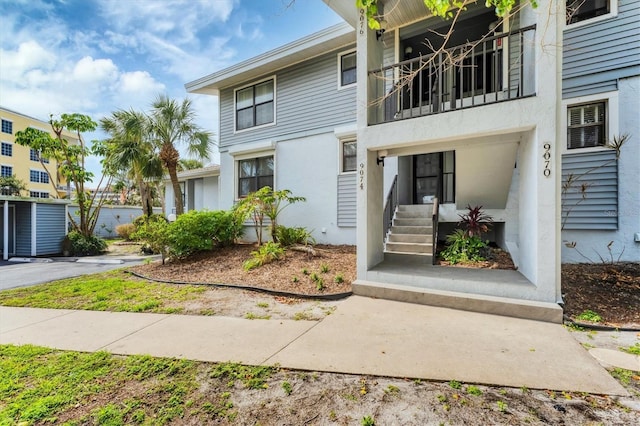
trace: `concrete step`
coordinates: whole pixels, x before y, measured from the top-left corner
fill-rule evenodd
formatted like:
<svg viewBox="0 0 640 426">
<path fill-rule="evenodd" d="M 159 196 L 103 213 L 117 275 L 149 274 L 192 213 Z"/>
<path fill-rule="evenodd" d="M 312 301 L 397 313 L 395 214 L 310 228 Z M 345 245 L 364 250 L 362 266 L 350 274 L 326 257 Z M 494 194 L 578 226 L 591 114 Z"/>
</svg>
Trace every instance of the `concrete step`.
<svg viewBox="0 0 640 426">
<path fill-rule="evenodd" d="M 362 280 L 357 280 L 352 283 L 353 294 L 361 296 L 442 307 L 469 311 L 486 313 L 556 323 L 562 323 L 563 310 L 557 304 L 483 295 L 440 290 Z"/>
<path fill-rule="evenodd" d="M 431 204 L 418 204 L 416 205 L 398 205 L 397 207 L 397 211 L 402 212 L 407 212 L 422 213 L 426 212 L 427 214 L 431 215 L 433 209 L 433 205 Z"/>
<path fill-rule="evenodd" d="M 397 234 L 389 233 L 387 241 L 390 242 L 413 243 L 432 243 L 432 236 L 429 234 Z"/>
<path fill-rule="evenodd" d="M 392 234 L 413 234 L 432 235 L 432 226 L 397 226 L 393 225 L 390 229 Z"/>
<path fill-rule="evenodd" d="M 394 217 L 397 218 L 420 218 L 424 219 L 426 218 L 431 219 L 432 211 L 433 210 L 425 211 L 422 210 L 418 211 L 407 211 L 397 210 Z"/>
<path fill-rule="evenodd" d="M 424 218 L 400 218 L 396 217 L 393 221 L 393 226 L 423 226 L 432 227 L 432 220 Z"/>
<path fill-rule="evenodd" d="M 403 253 L 413 253 L 411 254 L 423 253 L 432 254 L 432 243 L 414 243 L 392 242 L 386 242 L 386 251 L 390 252 Z"/>
</svg>

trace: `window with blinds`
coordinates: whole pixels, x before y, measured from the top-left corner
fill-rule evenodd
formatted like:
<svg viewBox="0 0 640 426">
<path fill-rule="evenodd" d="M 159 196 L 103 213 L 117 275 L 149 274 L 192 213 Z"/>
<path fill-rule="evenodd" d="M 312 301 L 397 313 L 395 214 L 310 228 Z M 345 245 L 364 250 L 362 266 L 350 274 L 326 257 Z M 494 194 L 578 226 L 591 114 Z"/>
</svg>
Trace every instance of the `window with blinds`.
<svg viewBox="0 0 640 426">
<path fill-rule="evenodd" d="M 568 149 L 574 149 L 604 146 L 606 142 L 606 105 L 605 101 L 577 106 L 572 106 L 568 108 L 568 124 L 567 145 Z"/>
</svg>

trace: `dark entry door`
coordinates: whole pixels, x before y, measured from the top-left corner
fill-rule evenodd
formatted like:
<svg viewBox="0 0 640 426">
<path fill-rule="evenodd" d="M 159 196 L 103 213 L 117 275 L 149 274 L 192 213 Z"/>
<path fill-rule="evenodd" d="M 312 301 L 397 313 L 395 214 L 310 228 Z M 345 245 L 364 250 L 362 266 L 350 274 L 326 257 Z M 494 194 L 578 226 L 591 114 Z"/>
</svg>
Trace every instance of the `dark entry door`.
<svg viewBox="0 0 640 426">
<path fill-rule="evenodd" d="M 440 181 L 442 160 L 442 153 L 432 153 L 430 154 L 422 154 L 413 156 L 414 180 L 414 189 L 413 200 L 414 204 L 422 204 L 426 201 L 424 197 L 434 197 L 439 196 Z"/>
</svg>

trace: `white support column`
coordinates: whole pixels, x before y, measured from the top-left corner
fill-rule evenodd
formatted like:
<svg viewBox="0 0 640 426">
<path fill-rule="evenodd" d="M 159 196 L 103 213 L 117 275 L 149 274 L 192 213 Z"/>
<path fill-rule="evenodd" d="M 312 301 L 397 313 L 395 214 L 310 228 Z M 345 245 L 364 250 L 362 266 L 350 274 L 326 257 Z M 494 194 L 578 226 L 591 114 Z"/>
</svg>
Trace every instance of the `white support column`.
<svg viewBox="0 0 640 426">
<path fill-rule="evenodd" d="M 3 204 L 3 225 L 2 223 L 3 229 L 3 260 L 8 260 L 9 252 L 9 203 L 6 199 Z"/>
<path fill-rule="evenodd" d="M 31 256 L 37 256 L 37 203 L 33 202 L 31 207 Z"/>
</svg>

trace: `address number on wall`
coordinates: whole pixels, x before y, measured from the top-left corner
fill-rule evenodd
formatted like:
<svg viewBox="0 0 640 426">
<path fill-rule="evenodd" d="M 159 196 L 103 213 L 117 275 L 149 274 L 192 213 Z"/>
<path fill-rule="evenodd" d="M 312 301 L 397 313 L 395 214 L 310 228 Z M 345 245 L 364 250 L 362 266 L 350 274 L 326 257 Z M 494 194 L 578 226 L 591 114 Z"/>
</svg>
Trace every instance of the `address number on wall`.
<svg viewBox="0 0 640 426">
<path fill-rule="evenodd" d="M 551 176 L 551 144 L 546 142 L 543 146 L 544 150 L 543 157 L 544 161 L 544 165 L 543 174 L 546 178 Z"/>
<path fill-rule="evenodd" d="M 365 170 L 365 166 L 363 162 L 362 161 L 359 165 L 358 180 L 359 180 L 358 184 L 360 189 L 363 190 L 364 188 L 364 180 Z"/>
</svg>

